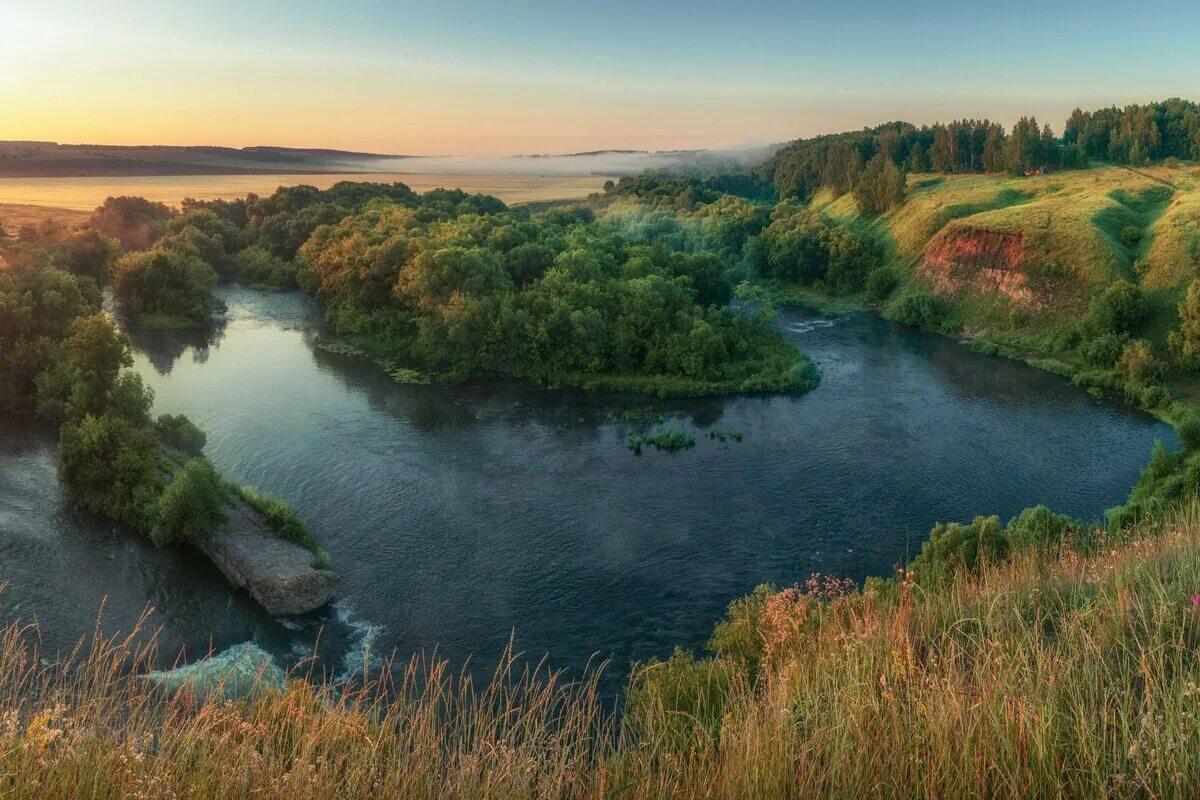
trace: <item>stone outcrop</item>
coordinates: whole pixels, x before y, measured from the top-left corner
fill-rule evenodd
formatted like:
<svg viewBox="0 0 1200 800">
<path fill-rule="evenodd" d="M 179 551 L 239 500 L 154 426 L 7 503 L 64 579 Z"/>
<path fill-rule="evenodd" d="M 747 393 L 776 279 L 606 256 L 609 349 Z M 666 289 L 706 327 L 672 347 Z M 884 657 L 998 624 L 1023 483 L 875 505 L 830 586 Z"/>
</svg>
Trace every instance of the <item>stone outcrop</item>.
<svg viewBox="0 0 1200 800">
<path fill-rule="evenodd" d="M 1022 234 L 981 229 L 959 228 L 939 236 L 926 247 L 918 267 L 918 274 L 929 282 L 938 294 L 951 295 L 966 290 L 981 294 L 1000 293 L 1022 306 L 1036 305 L 1035 298 L 1025 266 L 1025 248 Z"/>
<path fill-rule="evenodd" d="M 326 604 L 334 597 L 339 579 L 333 571 L 313 567 L 314 556 L 309 550 L 297 544 L 280 538 L 267 528 L 263 519 L 252 507 L 240 501 L 226 508 L 227 522 L 192 540 L 193 544 L 209 557 L 231 583 L 244 589 L 273 616 L 297 615 L 309 612 Z"/>
</svg>

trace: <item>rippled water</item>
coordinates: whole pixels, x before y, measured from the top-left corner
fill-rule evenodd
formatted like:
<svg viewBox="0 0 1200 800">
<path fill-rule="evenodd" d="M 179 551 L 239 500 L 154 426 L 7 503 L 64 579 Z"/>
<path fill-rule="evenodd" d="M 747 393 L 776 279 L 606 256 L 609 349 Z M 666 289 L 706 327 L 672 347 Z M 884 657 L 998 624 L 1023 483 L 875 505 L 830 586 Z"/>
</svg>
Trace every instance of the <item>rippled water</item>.
<svg viewBox="0 0 1200 800">
<path fill-rule="evenodd" d="M 202 336 L 135 334 L 136 367 L 157 393 L 157 410 L 186 413 L 209 433 L 208 455 L 225 474 L 289 497 L 324 542 L 343 581 L 342 600 L 332 609 L 295 620 L 270 620 L 188 548 L 157 551 L 134 536 L 71 510 L 54 473 L 53 430 L 0 417 L 0 580 L 11 584 L 0 596 L 3 616 L 41 619 L 52 643 L 65 643 L 90 630 L 103 597 L 108 628 L 127 627 L 148 604 L 169 652 L 186 645 L 188 657 L 252 638 L 290 664 L 311 651 L 320 630 L 322 664 L 333 672 L 355 669 L 362 645 L 403 656 L 432 647 L 456 662 L 490 663 L 514 634 L 518 649 L 575 668 L 597 653 L 614 661 L 616 675 L 632 660 L 668 654 L 674 644 L 701 647 L 728 602 L 762 582 L 795 583 L 817 570 L 856 578 L 885 573 L 917 548 L 934 522 L 994 513 L 1006 518 L 1037 502 L 1091 520 L 1124 499 L 1157 437 L 1174 446 L 1172 430 L 1147 416 L 1103 403 L 1058 378 L 1018 364 L 977 355 L 950 340 L 918 334 L 862 313 L 830 318 L 803 311 L 783 312 L 779 325 L 822 368 L 822 384 L 808 395 L 667 401 L 538 389 L 505 383 L 398 386 L 371 363 L 313 349 L 320 313 L 306 297 L 229 290 L 230 320 L 221 330 Z M 630 409 L 698 432 L 695 449 L 634 455 L 624 445 L 631 423 L 609 421 Z M 742 442 L 707 439 L 715 428 L 744 433 Z"/>
</svg>

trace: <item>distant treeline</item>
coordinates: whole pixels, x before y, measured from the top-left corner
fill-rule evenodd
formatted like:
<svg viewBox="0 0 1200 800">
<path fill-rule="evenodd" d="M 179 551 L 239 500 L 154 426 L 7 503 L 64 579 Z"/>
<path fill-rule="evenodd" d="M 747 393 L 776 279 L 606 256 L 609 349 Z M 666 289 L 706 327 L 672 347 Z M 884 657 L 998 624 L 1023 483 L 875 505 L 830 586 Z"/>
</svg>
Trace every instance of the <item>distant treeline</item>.
<svg viewBox="0 0 1200 800">
<path fill-rule="evenodd" d="M 892 163 L 899 171 L 947 173 L 996 172 L 1022 173 L 1045 169 L 1083 167 L 1090 158 L 1124 164 L 1142 164 L 1167 158 L 1200 159 L 1200 104 L 1180 99 L 1087 112 L 1076 108 L 1066 122 L 1062 137 L 1056 136 L 1049 125 L 1040 125 L 1035 117 L 1023 117 L 1009 130 L 990 120 L 967 119 L 918 127 L 906 122 L 890 122 L 873 128 L 800 140 L 785 146 L 757 170 L 760 178 L 773 187 L 779 198 L 805 199 L 822 187 L 841 195 L 854 189 L 873 160 Z"/>
</svg>

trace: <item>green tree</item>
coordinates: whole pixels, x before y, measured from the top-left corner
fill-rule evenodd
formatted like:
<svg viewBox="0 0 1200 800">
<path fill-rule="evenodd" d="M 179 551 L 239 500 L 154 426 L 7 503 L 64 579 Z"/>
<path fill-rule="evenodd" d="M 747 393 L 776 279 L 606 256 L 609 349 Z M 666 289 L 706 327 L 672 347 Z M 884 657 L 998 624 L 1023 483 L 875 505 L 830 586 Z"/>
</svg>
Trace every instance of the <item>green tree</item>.
<svg viewBox="0 0 1200 800">
<path fill-rule="evenodd" d="M 1092 300 L 1089 313 L 1091 321 L 1099 331 L 1115 333 L 1134 333 L 1148 314 L 1148 308 L 1144 295 L 1139 287 L 1124 280 L 1119 280 L 1110 284 Z"/>
<path fill-rule="evenodd" d="M 227 497 L 227 491 L 219 474 L 205 458 L 193 458 L 176 471 L 157 499 L 154 523 L 150 530 L 150 538 L 157 547 L 190 539 L 213 529 L 226 519 L 223 510 Z"/>
<path fill-rule="evenodd" d="M 1165 365 L 1155 356 L 1152 346 L 1148 341 L 1139 339 L 1128 344 L 1123 351 L 1115 366 L 1116 370 L 1131 384 L 1136 387 L 1144 387 L 1160 384 L 1165 376 Z"/>
<path fill-rule="evenodd" d="M 99 416 L 107 410 L 122 368 L 132 366 L 132 360 L 128 338 L 114 326 L 110 318 L 102 313 L 75 318 L 72 336 L 64 343 L 61 360 L 40 377 L 38 383 L 38 412 L 49 419 L 58 420 L 77 419 L 87 414 Z"/>
<path fill-rule="evenodd" d="M 85 414 L 81 419 L 66 422 L 61 429 L 58 449 L 61 474 L 74 500 L 88 510 L 126 524 L 138 531 L 148 533 L 153 525 L 161 484 L 156 440 L 151 432 L 113 414 L 93 415 Z"/>
<path fill-rule="evenodd" d="M 225 308 L 224 304 L 211 293 L 218 279 L 216 272 L 190 248 L 177 246 L 169 249 L 158 248 L 127 254 L 118 261 L 113 272 L 113 289 L 128 311 L 140 319 L 171 325 L 200 325 Z"/>
<path fill-rule="evenodd" d="M 1168 338 L 1170 350 L 1180 365 L 1186 370 L 1193 371 L 1200 369 L 1200 281 L 1193 281 L 1189 286 L 1185 295 L 1178 306 L 1180 325 L 1179 330 L 1170 332 Z"/>
<path fill-rule="evenodd" d="M 870 216 L 874 216 L 898 207 L 903 203 L 905 191 L 905 176 L 893 161 L 878 153 L 867 165 L 855 181 L 853 193 L 860 212 Z"/>
</svg>

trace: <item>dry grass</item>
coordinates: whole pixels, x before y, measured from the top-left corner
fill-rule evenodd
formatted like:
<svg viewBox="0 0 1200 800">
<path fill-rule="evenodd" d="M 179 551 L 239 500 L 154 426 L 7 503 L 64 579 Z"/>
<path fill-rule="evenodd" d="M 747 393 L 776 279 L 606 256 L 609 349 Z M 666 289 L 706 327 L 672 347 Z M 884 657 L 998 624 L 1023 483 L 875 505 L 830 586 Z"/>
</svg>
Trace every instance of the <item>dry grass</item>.
<svg viewBox="0 0 1200 800">
<path fill-rule="evenodd" d="M 642 672 L 636 731 L 623 731 L 597 700 L 594 681 L 567 685 L 545 671 L 516 673 L 507 660 L 490 686 L 478 688 L 440 663 L 414 663 L 394 681 L 374 680 L 344 691 L 299 680 L 251 700 L 202 702 L 185 694 L 167 697 L 133 676 L 150 656 L 127 641 L 92 639 L 73 657 L 46 667 L 36 648 L 36 629 L 9 627 L 0 638 L 0 795 L 7 797 L 400 797 L 593 798 L 990 797 L 1193 797 L 1200 789 L 1200 657 L 1200 511 L 1194 504 L 1173 514 L 1157 536 L 1112 538 L 1089 556 L 1068 547 L 1051 555 L 1029 552 L 935 591 L 907 583 L 829 598 L 795 590 L 767 599 L 748 640 L 760 652 L 763 666 L 756 680 L 732 655 L 710 662 L 679 662 L 691 675 L 725 675 L 711 719 L 689 711 L 688 692 L 662 683 L 669 663 Z"/>
<path fill-rule="evenodd" d="M 8 203 L 0 203 L 0 226 L 11 235 L 16 235 L 22 226 L 31 225 L 38 227 L 48 220 L 67 227 L 74 227 L 84 223 L 90 217 L 88 212 L 64 208 L 45 206 Z"/>
</svg>

